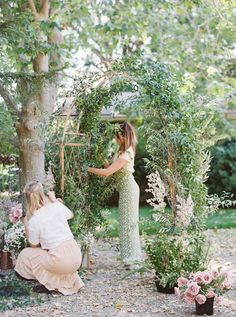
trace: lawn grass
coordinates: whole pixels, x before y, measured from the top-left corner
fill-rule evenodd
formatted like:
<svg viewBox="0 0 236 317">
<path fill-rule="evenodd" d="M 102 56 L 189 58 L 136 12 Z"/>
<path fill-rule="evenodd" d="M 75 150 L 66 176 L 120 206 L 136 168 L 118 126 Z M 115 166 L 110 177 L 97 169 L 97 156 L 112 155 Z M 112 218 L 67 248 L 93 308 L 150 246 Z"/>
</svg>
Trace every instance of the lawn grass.
<svg viewBox="0 0 236 317">
<path fill-rule="evenodd" d="M 226 210 L 221 210 L 216 213 L 209 216 L 206 221 L 206 229 L 232 228 L 236 228 L 236 209 L 224 209 Z M 118 208 L 110 208 L 110 213 L 107 217 L 107 221 L 108 225 L 106 230 L 102 229 L 97 231 L 96 235 L 98 238 L 113 237 L 118 237 L 119 233 L 118 228 L 119 230 L 118 220 L 119 216 L 118 212 Z M 157 226 L 160 225 L 152 220 L 152 209 L 147 206 L 142 206 L 139 211 L 140 213 L 140 234 L 143 234 L 145 231 L 145 234 L 150 235 L 155 234 Z"/>
</svg>

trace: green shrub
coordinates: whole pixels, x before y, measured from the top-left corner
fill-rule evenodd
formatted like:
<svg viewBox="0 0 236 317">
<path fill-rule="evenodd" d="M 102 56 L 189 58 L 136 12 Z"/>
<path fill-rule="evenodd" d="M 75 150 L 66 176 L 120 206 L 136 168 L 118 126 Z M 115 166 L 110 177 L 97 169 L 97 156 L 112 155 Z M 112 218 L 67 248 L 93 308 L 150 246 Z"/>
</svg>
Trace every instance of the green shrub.
<svg viewBox="0 0 236 317">
<path fill-rule="evenodd" d="M 14 272 L 7 274 L 4 279 L 0 279 L 0 312 L 4 312 L 4 311 L 12 309 L 16 307 L 21 307 L 29 305 L 34 305 L 43 302 L 43 298 L 39 295 L 32 292 L 32 287 L 33 285 L 26 281 L 22 281 L 15 276 Z"/>
<path fill-rule="evenodd" d="M 224 191 L 231 193 L 236 194 L 236 140 L 227 140 L 227 141 L 216 144 L 211 150 L 212 161 L 211 162 L 211 168 L 209 174 L 209 178 L 207 182 L 207 186 L 208 186 L 210 194 L 215 193 L 220 194 Z"/>
</svg>

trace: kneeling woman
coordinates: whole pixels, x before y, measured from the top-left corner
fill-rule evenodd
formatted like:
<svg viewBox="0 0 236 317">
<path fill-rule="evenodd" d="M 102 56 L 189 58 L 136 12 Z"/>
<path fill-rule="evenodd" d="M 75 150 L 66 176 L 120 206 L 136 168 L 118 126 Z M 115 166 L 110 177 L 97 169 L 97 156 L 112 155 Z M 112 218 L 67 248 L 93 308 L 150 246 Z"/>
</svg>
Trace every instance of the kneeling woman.
<svg viewBox="0 0 236 317">
<path fill-rule="evenodd" d="M 48 290 L 55 290 L 60 292 L 65 295 L 70 295 L 76 293 L 84 284 L 78 275 L 77 270 L 81 264 L 81 251 L 73 236 L 68 224 L 67 220 L 72 218 L 73 214 L 69 209 L 56 199 L 54 194 L 51 192 L 48 200 L 44 194 L 42 184 L 38 182 L 32 182 L 26 185 L 24 192 L 27 200 L 27 218 L 23 218 L 27 237 L 30 247 L 23 249 L 19 255 L 16 262 L 15 271 L 25 279 L 33 279 L 37 280 Z"/>
</svg>

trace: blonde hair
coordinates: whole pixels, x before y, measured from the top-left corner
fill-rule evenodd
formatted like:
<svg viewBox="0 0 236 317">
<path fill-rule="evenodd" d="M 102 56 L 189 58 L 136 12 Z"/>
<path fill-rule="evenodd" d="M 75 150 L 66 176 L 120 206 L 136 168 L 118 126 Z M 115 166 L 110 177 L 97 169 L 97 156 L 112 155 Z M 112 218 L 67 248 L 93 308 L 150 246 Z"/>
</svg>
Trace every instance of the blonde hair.
<svg viewBox="0 0 236 317">
<path fill-rule="evenodd" d="M 132 147 L 134 152 L 135 152 L 136 145 L 137 143 L 137 139 L 134 127 L 128 122 L 123 122 L 119 124 L 119 129 L 116 134 L 117 139 L 118 138 L 122 137 L 124 138 L 124 142 L 120 145 L 119 150 L 119 152 L 123 153 L 125 151 L 130 147 Z"/>
<path fill-rule="evenodd" d="M 33 215 L 34 211 L 35 211 L 40 208 L 46 204 L 46 198 L 44 192 L 43 187 L 41 183 L 37 181 L 31 181 L 33 182 L 29 182 L 25 187 L 23 192 L 24 192 L 27 202 L 26 211 L 26 215 L 28 219 Z"/>
</svg>

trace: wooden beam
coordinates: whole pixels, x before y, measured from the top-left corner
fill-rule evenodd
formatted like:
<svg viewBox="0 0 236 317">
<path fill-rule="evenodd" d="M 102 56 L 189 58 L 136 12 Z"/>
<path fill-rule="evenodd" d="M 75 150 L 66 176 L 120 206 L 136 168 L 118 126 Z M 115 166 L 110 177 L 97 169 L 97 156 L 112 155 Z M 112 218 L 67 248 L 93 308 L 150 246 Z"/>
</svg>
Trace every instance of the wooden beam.
<svg viewBox="0 0 236 317">
<path fill-rule="evenodd" d="M 81 146 L 85 146 L 85 144 L 71 143 L 65 143 L 64 145 L 66 146 L 77 147 Z"/>
<path fill-rule="evenodd" d="M 227 110 L 226 112 L 225 110 L 225 115 L 226 119 L 228 119 L 230 121 L 235 121 L 236 119 L 236 110 Z"/>
</svg>

